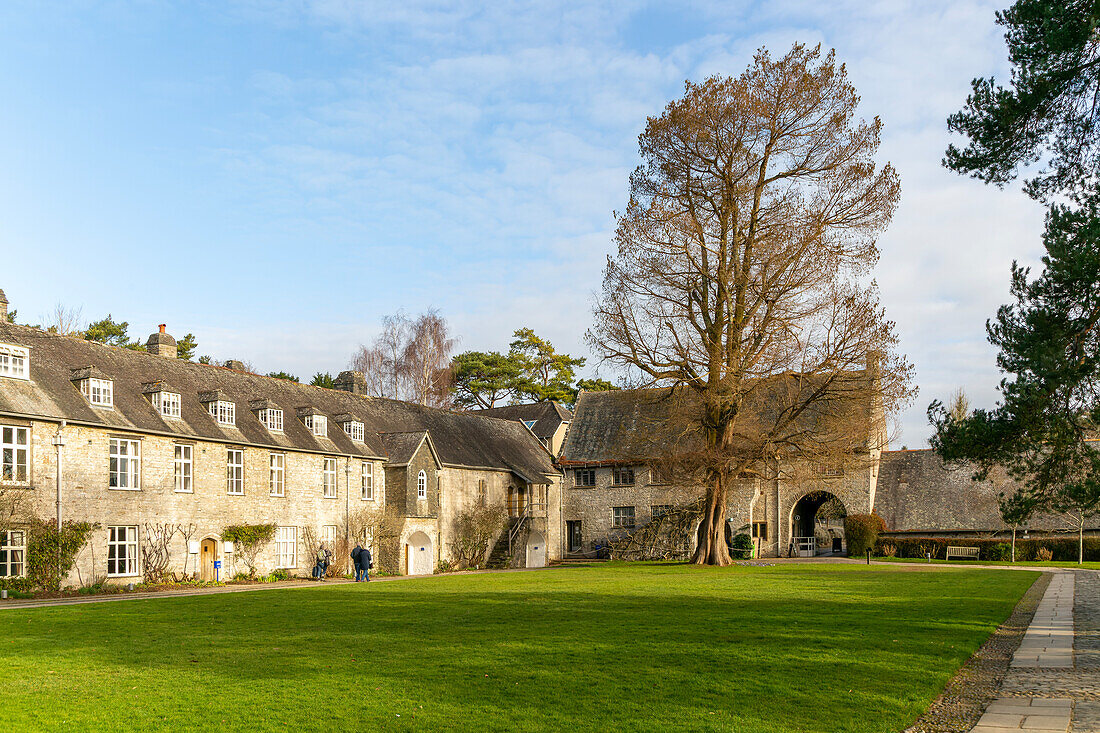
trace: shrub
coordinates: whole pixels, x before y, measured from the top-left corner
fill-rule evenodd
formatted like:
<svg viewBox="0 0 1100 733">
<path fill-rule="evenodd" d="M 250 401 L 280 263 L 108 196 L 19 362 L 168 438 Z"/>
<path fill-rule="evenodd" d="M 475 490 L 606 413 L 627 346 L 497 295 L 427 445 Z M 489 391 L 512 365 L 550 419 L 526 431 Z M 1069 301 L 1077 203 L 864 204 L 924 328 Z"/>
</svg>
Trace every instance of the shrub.
<svg viewBox="0 0 1100 733">
<path fill-rule="evenodd" d="M 453 563 L 446 559 L 442 559 L 437 563 L 436 573 L 448 573 L 457 571 L 459 568 Z"/>
<path fill-rule="evenodd" d="M 50 521 L 36 518 L 29 522 L 27 528 L 26 579 L 28 587 L 60 590 L 61 580 L 72 570 L 76 557 L 85 545 L 90 534 L 99 528 L 100 524 L 77 521 L 64 521 L 59 538 L 56 524 Z M 58 566 L 60 545 L 60 569 Z"/>
<path fill-rule="evenodd" d="M 276 531 L 276 524 L 242 524 L 226 526 L 222 532 L 222 540 L 234 542 L 235 555 L 244 562 L 248 569 L 248 577 L 254 577 L 256 572 L 255 561 L 260 551 L 274 538 Z"/>
<path fill-rule="evenodd" d="M 1039 547 L 1036 552 L 1037 559 L 1041 561 L 1051 561 L 1053 558 L 1053 553 L 1049 548 L 1045 547 Z"/>
<path fill-rule="evenodd" d="M 888 543 L 883 543 L 878 549 L 878 553 L 884 557 L 895 557 L 897 552 L 897 548 L 895 545 Z"/>
<path fill-rule="evenodd" d="M 868 549 L 874 548 L 879 535 L 886 530 L 885 524 L 880 516 L 873 514 L 855 514 L 846 516 L 844 524 L 849 556 L 857 556 L 865 554 Z"/>
<path fill-rule="evenodd" d="M 991 545 L 986 548 L 985 559 L 993 561 L 1002 561 L 1011 559 L 1011 544 L 1000 542 L 995 544 Z"/>
<path fill-rule="evenodd" d="M 753 544 L 751 537 L 745 533 L 739 533 L 733 536 L 730 547 L 731 553 L 731 557 L 743 559 L 752 558 Z"/>
<path fill-rule="evenodd" d="M 292 578 L 288 570 L 284 569 L 276 569 L 267 577 L 270 582 L 284 581 L 291 580 Z"/>
</svg>

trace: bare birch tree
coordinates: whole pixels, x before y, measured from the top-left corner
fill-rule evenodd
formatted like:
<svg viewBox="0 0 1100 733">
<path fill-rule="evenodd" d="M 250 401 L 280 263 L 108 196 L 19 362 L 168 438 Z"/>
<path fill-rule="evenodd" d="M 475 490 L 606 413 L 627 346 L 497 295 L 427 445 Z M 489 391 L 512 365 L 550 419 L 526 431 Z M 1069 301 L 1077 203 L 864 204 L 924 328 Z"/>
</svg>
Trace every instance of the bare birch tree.
<svg viewBox="0 0 1100 733">
<path fill-rule="evenodd" d="M 406 400 L 433 406 L 446 406 L 450 404 L 450 361 L 455 341 L 450 335 L 446 319 L 435 309 L 430 309 L 413 320 L 401 311 L 383 318 L 383 328 L 370 345 L 362 345 L 351 359 L 350 367 L 364 375 L 369 395 Z"/>
<path fill-rule="evenodd" d="M 639 141 L 642 164 L 632 173 L 630 203 L 617 217 L 617 253 L 609 258 L 588 341 L 604 358 L 638 376 L 640 384 L 670 387 L 668 394 L 682 400 L 683 433 L 694 438 L 669 445 L 669 465 L 704 482 L 706 493 L 694 563 L 724 565 L 730 562 L 724 535 L 730 483 L 775 476 L 784 462 L 797 460 L 833 463 L 885 439 L 869 433 L 872 413 L 893 414 L 911 395 L 911 365 L 895 352 L 897 338 L 868 276 L 878 257 L 876 238 L 892 219 L 901 187 L 892 166 L 875 164 L 882 122 L 853 119 L 859 98 L 834 54 L 798 45 L 778 60 L 762 49 L 742 76 L 686 83 L 684 97 L 670 102 L 659 116 L 649 118 Z"/>
</svg>

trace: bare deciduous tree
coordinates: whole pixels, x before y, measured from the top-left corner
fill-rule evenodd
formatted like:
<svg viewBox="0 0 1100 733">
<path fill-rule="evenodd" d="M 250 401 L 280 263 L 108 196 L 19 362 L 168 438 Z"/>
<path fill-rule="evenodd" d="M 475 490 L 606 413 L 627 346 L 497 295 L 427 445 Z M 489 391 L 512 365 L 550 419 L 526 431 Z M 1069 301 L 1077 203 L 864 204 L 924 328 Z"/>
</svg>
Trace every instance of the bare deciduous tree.
<svg viewBox="0 0 1100 733">
<path fill-rule="evenodd" d="M 351 359 L 350 367 L 364 375 L 369 393 L 376 396 L 407 400 L 421 404 L 442 407 L 450 405 L 450 358 L 456 341 L 450 336 L 447 322 L 436 309 L 430 309 L 413 320 L 400 311 L 383 319 L 383 329 L 369 347 L 363 344 Z"/>
<path fill-rule="evenodd" d="M 668 468 L 703 481 L 707 493 L 693 562 L 724 565 L 731 562 L 724 537 L 730 484 L 743 479 L 774 478 L 785 461 L 804 460 L 833 463 L 885 440 L 871 431 L 872 413 L 892 414 L 911 396 L 909 363 L 895 352 L 897 338 L 867 277 L 878 257 L 875 239 L 890 221 L 899 197 L 899 180 L 892 166 L 875 166 L 881 123 L 853 119 L 859 97 L 832 54 L 798 45 L 778 60 L 761 49 L 742 76 L 687 83 L 684 97 L 670 102 L 660 116 L 650 118 L 639 140 L 642 163 L 632 174 L 629 206 L 617 216 L 617 254 L 609 258 L 588 341 L 608 360 L 632 372 L 641 384 L 670 387 L 670 399 L 680 399 L 684 440 L 670 443 Z"/>
<path fill-rule="evenodd" d="M 964 389 L 960 387 L 956 389 L 952 396 L 951 405 L 947 413 L 957 422 L 964 420 L 970 415 L 970 401 Z"/>
<path fill-rule="evenodd" d="M 82 335 L 81 318 L 82 309 L 78 307 L 70 308 L 58 302 L 51 313 L 43 319 L 45 329 L 56 334 L 78 336 Z"/>
<path fill-rule="evenodd" d="M 451 548 L 455 555 L 457 565 L 461 569 L 484 564 L 489 552 L 505 525 L 508 516 L 505 506 L 501 504 L 482 505 L 476 504 L 461 511 L 455 515 L 452 526 L 453 534 Z"/>
<path fill-rule="evenodd" d="M 145 523 L 141 535 L 140 553 L 143 574 L 145 583 L 157 583 L 165 580 L 171 560 L 171 540 L 179 530 L 179 526 L 168 523 Z"/>
</svg>

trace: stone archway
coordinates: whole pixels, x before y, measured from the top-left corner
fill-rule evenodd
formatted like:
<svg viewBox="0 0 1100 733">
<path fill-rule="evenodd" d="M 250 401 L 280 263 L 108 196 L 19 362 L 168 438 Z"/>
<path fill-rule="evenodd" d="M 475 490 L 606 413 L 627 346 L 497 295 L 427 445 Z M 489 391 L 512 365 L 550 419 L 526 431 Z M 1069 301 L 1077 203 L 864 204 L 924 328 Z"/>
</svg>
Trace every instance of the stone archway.
<svg viewBox="0 0 1100 733">
<path fill-rule="evenodd" d="M 406 575 L 418 575 L 433 574 L 433 551 L 430 537 L 424 531 L 417 531 L 410 535 L 405 544 Z"/>
<path fill-rule="evenodd" d="M 844 554 L 847 550 L 844 534 L 844 519 L 848 512 L 842 501 L 833 493 L 821 489 L 804 494 L 791 508 L 789 523 L 791 541 L 788 550 L 788 555 L 807 557 Z"/>
</svg>

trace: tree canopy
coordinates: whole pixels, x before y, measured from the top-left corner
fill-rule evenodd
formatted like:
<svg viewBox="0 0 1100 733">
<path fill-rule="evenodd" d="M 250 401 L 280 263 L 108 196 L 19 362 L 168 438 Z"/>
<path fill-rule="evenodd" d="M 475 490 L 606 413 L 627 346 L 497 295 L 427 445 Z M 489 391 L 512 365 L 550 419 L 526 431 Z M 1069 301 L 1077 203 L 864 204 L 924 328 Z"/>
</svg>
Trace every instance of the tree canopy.
<svg viewBox="0 0 1100 733">
<path fill-rule="evenodd" d="M 1004 28 L 1013 75 L 1009 89 L 996 85 L 993 79 L 975 79 L 965 109 L 948 119 L 951 128 L 968 136 L 966 148 L 949 147 L 944 165 L 989 183 L 1004 185 L 1033 163 L 1043 166 L 1024 186 L 1032 197 L 1049 203 L 1043 238 L 1042 272 L 1032 280 L 1030 270 L 1013 262 L 1011 274 L 1012 303 L 1002 306 L 987 327 L 989 341 L 999 349 L 997 364 L 1006 375 L 1000 382 L 1001 401 L 991 410 L 979 409 L 961 419 L 934 401 L 927 412 L 936 433 L 930 442 L 946 461 L 967 460 L 976 464 L 976 479 L 985 479 L 998 464 L 1018 481 L 1013 494 L 1001 497 L 1002 516 L 1014 527 L 1040 508 L 1070 516 L 1083 543 L 1084 517 L 1100 510 L 1100 457 L 1087 443 L 1100 419 L 1100 218 L 1097 183 L 1100 170 L 1100 144 L 1097 133 L 1100 57 L 1098 53 L 1100 5 L 1082 0 L 1020 0 L 996 17 Z"/>
<path fill-rule="evenodd" d="M 897 338 L 867 277 L 877 259 L 876 237 L 892 218 L 901 187 L 893 167 L 875 164 L 882 122 L 855 119 L 858 96 L 833 53 L 797 45 L 779 59 L 761 49 L 743 75 L 685 83 L 684 96 L 670 102 L 659 116 L 649 118 L 639 140 L 642 163 L 630 176 L 630 201 L 617 218 L 616 253 L 608 259 L 589 341 L 604 359 L 641 375 L 649 384 L 666 387 L 697 408 L 684 411 L 683 430 L 702 437 L 702 447 L 670 456 L 679 471 L 692 470 L 708 488 L 694 562 L 728 565 L 725 531 L 730 483 L 746 477 L 773 477 L 780 460 L 839 460 L 883 439 L 866 418 L 852 418 L 851 404 L 879 405 L 889 416 L 909 397 L 910 365 L 895 352 Z M 817 422 L 816 430 L 805 430 L 807 419 Z"/>
</svg>

